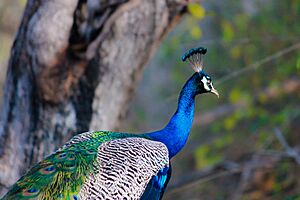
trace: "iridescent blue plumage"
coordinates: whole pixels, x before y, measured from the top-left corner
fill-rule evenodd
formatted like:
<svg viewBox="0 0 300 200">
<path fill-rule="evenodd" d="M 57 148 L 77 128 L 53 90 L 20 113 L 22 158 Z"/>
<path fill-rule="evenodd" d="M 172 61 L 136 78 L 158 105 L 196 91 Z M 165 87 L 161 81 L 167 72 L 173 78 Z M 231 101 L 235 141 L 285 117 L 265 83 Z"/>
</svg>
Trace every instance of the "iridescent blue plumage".
<svg viewBox="0 0 300 200">
<path fill-rule="evenodd" d="M 154 175 L 148 184 L 141 198 L 141 200 L 157 200 L 161 199 L 164 193 L 168 183 L 171 177 L 171 166 L 167 167 L 165 167 L 160 170 L 155 177 Z"/>
<path fill-rule="evenodd" d="M 202 74 L 195 73 L 186 83 L 181 92 L 179 98 L 178 103 L 178 107 L 175 113 L 169 122 L 164 129 L 154 132 L 146 134 L 149 138 L 154 140 L 159 141 L 163 143 L 168 147 L 169 153 L 169 157 L 171 158 L 179 152 L 183 147 L 186 142 L 192 126 L 194 114 L 194 100 L 196 95 L 202 92 L 206 92 L 200 87 L 199 83 L 201 79 Z"/>
</svg>

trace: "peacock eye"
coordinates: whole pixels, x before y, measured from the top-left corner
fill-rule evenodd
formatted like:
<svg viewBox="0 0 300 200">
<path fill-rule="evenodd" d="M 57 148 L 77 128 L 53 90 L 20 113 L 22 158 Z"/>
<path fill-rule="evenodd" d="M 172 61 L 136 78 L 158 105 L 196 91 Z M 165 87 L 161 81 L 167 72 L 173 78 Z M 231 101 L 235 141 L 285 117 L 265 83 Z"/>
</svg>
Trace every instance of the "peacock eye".
<svg viewBox="0 0 300 200">
<path fill-rule="evenodd" d="M 210 84 L 211 82 L 211 77 L 210 76 L 206 76 L 207 82 L 208 83 Z"/>
</svg>

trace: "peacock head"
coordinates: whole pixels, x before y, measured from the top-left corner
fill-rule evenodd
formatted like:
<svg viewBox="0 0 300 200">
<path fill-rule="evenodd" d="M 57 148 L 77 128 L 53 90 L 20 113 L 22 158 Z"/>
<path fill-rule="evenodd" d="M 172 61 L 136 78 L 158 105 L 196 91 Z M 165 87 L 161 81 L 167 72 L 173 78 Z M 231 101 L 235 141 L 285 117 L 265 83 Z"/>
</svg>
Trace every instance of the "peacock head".
<svg viewBox="0 0 300 200">
<path fill-rule="evenodd" d="M 188 61 L 192 67 L 195 72 L 197 72 L 192 76 L 195 77 L 195 78 L 197 86 L 197 93 L 212 93 L 219 97 L 219 93 L 217 91 L 213 86 L 212 80 L 210 76 L 203 71 L 203 62 L 202 55 L 206 54 L 207 50 L 206 48 L 200 47 L 199 48 L 195 48 L 191 49 L 183 55 L 182 60 L 183 62 Z"/>
</svg>

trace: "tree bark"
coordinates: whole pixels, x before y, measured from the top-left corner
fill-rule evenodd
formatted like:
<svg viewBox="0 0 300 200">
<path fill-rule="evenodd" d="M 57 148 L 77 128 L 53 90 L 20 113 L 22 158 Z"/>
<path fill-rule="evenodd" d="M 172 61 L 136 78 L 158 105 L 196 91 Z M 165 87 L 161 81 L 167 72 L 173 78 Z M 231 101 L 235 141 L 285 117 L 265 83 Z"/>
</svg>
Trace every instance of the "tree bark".
<svg viewBox="0 0 300 200">
<path fill-rule="evenodd" d="M 45 155 L 49 154 L 76 133 L 91 130 L 115 130 L 126 111 L 126 106 L 131 97 L 144 66 L 166 33 L 178 20 L 186 10 L 186 3 L 179 0 L 66 0 L 28 0 L 21 23 L 12 48 L 4 91 L 0 131 L 0 196 L 16 181 L 28 166 L 42 159 Z"/>
</svg>

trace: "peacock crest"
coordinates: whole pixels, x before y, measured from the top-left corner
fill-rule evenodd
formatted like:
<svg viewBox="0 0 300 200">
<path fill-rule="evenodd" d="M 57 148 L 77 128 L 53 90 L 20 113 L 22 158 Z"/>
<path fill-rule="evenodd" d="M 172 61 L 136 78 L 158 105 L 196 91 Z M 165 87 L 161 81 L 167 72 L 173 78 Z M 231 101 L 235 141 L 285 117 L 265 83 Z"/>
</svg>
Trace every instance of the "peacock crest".
<svg viewBox="0 0 300 200">
<path fill-rule="evenodd" d="M 203 70 L 203 62 L 202 55 L 205 55 L 207 51 L 207 49 L 203 47 L 198 47 L 200 48 L 193 48 L 191 49 L 182 56 L 182 60 L 183 62 L 188 61 L 191 65 L 194 71 L 199 73 L 199 72 Z"/>
</svg>

